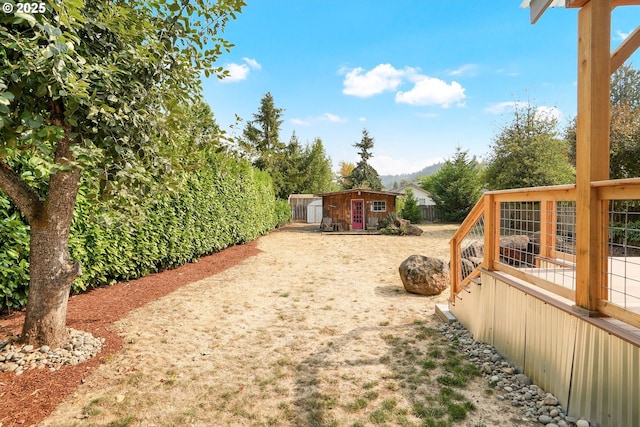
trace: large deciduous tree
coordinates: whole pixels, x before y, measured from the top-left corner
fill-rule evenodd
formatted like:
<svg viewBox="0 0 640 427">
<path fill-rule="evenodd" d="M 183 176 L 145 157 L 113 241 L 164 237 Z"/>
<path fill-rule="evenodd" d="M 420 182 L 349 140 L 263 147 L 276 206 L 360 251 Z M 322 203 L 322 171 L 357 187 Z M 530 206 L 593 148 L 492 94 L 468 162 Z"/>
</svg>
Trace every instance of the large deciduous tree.
<svg viewBox="0 0 640 427">
<path fill-rule="evenodd" d="M 615 179 L 620 179 L 636 177 L 640 177 L 640 70 L 634 69 L 632 65 L 624 64 L 612 74 L 611 80 L 610 131 L 610 178 Z M 571 160 L 575 166 L 576 132 L 576 123 L 575 118 L 565 130 L 569 144 Z"/>
<path fill-rule="evenodd" d="M 103 193 L 112 193 L 170 170 L 172 161 L 162 156 L 164 147 L 172 143 L 164 120 L 171 105 L 187 101 L 200 91 L 200 74 L 224 76 L 222 68 L 215 66 L 216 59 L 232 45 L 219 37 L 226 25 L 244 6 L 243 0 L 220 0 L 216 2 L 168 0 L 105 2 L 98 0 L 47 1 L 45 12 L 31 15 L 0 14 L 0 189 L 7 194 L 28 221 L 30 228 L 30 286 L 22 340 L 33 345 L 63 346 L 67 342 L 66 309 L 71 283 L 81 272 L 81 266 L 69 257 L 68 237 L 81 176 L 91 175 Z M 20 168 L 20 159 L 28 159 L 30 172 Z M 39 187 L 33 184 L 34 173 L 45 184 Z"/>
<path fill-rule="evenodd" d="M 336 177 L 337 182 L 341 189 L 348 189 L 352 188 L 352 182 L 350 177 L 355 167 L 353 163 L 342 161 L 339 164 L 339 168 Z"/>
<path fill-rule="evenodd" d="M 485 172 L 485 179 L 487 188 L 493 190 L 565 184 L 575 182 L 575 172 L 569 160 L 569 147 L 566 141 L 558 136 L 558 119 L 548 114 L 544 114 L 538 109 L 529 104 L 524 107 L 516 107 L 513 119 L 509 124 L 505 125 L 493 141 Z"/>
<path fill-rule="evenodd" d="M 360 159 L 349 177 L 351 188 L 367 188 L 375 190 L 380 190 L 383 188 L 380 177 L 376 170 L 370 165 L 368 161 L 373 155 L 371 152 L 374 146 L 374 139 L 370 137 L 366 128 L 362 132 L 362 140 L 352 145 L 360 150 L 358 152 Z"/>
</svg>

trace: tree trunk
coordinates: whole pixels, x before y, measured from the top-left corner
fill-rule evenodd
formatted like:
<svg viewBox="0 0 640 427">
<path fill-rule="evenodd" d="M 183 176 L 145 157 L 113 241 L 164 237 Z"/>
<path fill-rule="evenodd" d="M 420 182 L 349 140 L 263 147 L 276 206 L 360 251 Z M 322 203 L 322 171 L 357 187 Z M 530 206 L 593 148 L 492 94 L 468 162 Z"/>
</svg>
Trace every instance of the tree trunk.
<svg viewBox="0 0 640 427">
<path fill-rule="evenodd" d="M 80 179 L 80 170 L 71 164 L 74 158 L 70 148 L 73 141 L 69 139 L 70 129 L 63 124 L 61 111 L 59 107 L 54 109 L 52 122 L 65 130 L 65 137 L 58 141 L 55 154 L 55 162 L 63 167 L 51 175 L 46 200 L 40 203 L 29 218 L 30 228 L 30 278 L 29 293 L 24 324 L 21 338 L 22 342 L 37 346 L 47 345 L 52 348 L 60 348 L 67 344 L 68 334 L 66 327 L 66 315 L 68 298 L 73 280 L 80 275 L 80 264 L 72 262 L 69 255 L 68 240 Z"/>
<path fill-rule="evenodd" d="M 68 335 L 66 327 L 66 316 L 68 299 L 72 282 L 80 273 L 79 263 L 71 263 L 69 259 L 68 242 L 69 227 L 61 227 L 57 220 L 52 219 L 43 226 L 31 226 L 30 245 L 30 279 L 29 294 L 24 325 L 21 338 L 24 343 L 36 346 L 47 345 L 53 348 L 63 347 L 68 341 Z"/>
</svg>

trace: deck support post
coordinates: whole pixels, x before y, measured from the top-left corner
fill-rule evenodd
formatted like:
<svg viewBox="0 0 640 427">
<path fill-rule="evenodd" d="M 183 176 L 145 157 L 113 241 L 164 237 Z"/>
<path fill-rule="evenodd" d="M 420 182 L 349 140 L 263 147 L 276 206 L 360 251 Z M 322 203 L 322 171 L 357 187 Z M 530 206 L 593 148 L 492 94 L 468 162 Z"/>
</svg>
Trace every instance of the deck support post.
<svg viewBox="0 0 640 427">
<path fill-rule="evenodd" d="M 598 315 L 598 305 L 605 277 L 607 254 L 607 240 L 603 238 L 606 230 L 602 203 L 598 201 L 596 189 L 591 186 L 592 181 L 609 179 L 610 75 L 610 50 L 611 0 L 591 0 L 582 6 L 578 14 L 578 76 L 576 173 L 576 310 L 584 314 L 591 315 Z"/>
</svg>

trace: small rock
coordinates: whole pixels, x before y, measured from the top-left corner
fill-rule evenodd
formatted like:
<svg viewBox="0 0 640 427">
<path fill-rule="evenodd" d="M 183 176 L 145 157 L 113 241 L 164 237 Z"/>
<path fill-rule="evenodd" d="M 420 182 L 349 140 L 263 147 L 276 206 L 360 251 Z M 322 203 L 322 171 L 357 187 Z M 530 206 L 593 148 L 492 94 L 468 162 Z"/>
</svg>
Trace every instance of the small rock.
<svg viewBox="0 0 640 427">
<path fill-rule="evenodd" d="M 541 415 L 538 417 L 538 421 L 541 423 L 546 425 L 552 422 L 553 420 L 552 418 L 546 415 Z"/>
<path fill-rule="evenodd" d="M 550 394 L 549 394 L 544 398 L 543 403 L 544 405 L 553 406 L 555 406 L 559 404 L 557 398 Z"/>
<path fill-rule="evenodd" d="M 590 423 L 587 420 L 581 419 L 577 421 L 576 424 L 577 427 L 590 427 Z"/>
<path fill-rule="evenodd" d="M 518 374 L 514 376 L 517 382 L 518 381 L 520 384 L 525 385 L 527 386 L 531 384 L 531 380 L 530 379 L 527 375 L 523 374 Z"/>
</svg>

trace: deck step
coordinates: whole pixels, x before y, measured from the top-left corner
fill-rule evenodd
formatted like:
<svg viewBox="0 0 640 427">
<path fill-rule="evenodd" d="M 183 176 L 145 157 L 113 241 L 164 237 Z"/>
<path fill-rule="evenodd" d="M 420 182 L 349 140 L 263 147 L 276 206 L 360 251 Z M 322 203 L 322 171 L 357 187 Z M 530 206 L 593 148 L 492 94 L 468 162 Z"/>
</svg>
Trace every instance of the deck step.
<svg viewBox="0 0 640 427">
<path fill-rule="evenodd" d="M 448 323 L 452 323 L 456 321 L 456 317 L 450 312 L 448 305 L 442 304 L 436 304 L 435 307 L 435 312 L 439 319 L 440 318 L 443 322 Z"/>
<path fill-rule="evenodd" d="M 481 277 L 474 277 L 470 279 L 470 281 L 478 285 L 482 285 L 482 282 Z"/>
<path fill-rule="evenodd" d="M 471 293 L 471 287 L 469 285 L 465 285 L 461 287 L 463 288 L 462 289 L 468 293 Z"/>
</svg>

